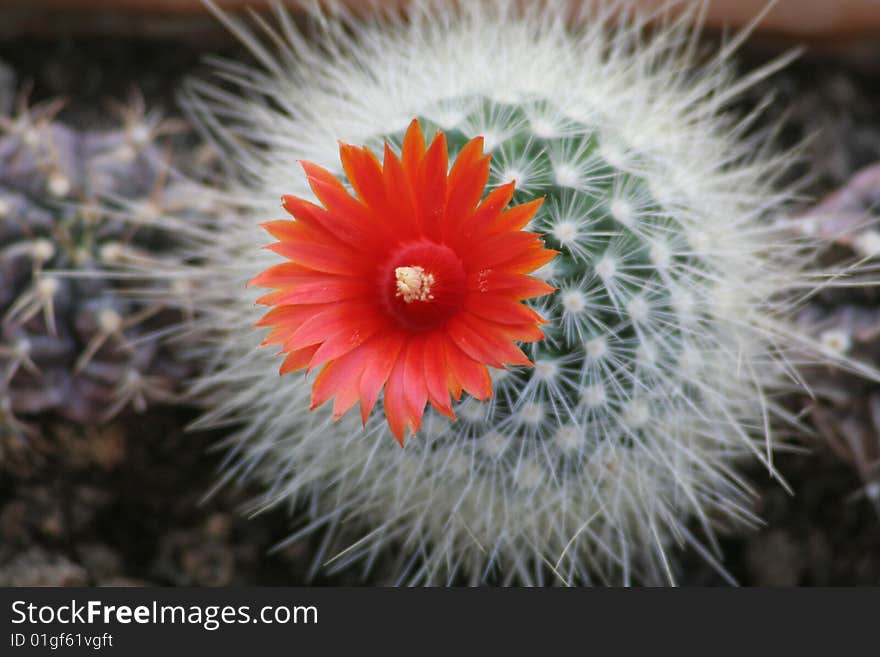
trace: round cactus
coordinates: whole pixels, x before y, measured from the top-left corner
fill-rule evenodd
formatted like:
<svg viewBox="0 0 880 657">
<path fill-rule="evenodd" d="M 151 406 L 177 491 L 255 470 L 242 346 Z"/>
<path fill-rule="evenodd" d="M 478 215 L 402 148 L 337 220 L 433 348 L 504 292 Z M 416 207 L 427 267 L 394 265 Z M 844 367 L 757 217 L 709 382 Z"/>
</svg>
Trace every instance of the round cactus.
<svg viewBox="0 0 880 657">
<path fill-rule="evenodd" d="M 796 422 L 776 397 L 798 383 L 791 362 L 824 359 L 859 368 L 837 354 L 827 353 L 788 321 L 798 301 L 828 273 L 813 270 L 817 248 L 789 232 L 780 214 L 792 190 L 776 188 L 791 155 L 772 155 L 752 126 L 758 113 L 740 119 L 727 113 L 737 95 L 784 63 L 781 59 L 738 82 L 731 79 L 728 47 L 706 64 L 693 63 L 697 37 L 688 26 L 690 16 L 653 23 L 619 3 L 591 3 L 591 10 L 543 6 L 522 11 L 497 1 L 457 7 L 413 2 L 404 16 L 375 16 L 373 21 L 318 14 L 308 41 L 281 12 L 275 52 L 223 14 L 261 62 L 258 70 L 231 63 L 221 69 L 222 83 L 192 82 L 187 97 L 194 115 L 231 164 L 227 193 L 243 212 L 217 216 L 217 226 L 178 271 L 201 290 L 196 305 L 213 345 L 210 367 L 195 387 L 210 409 L 202 425 L 237 423 L 227 479 L 258 477 L 268 487 L 258 506 L 282 503 L 303 507 L 310 518 L 292 539 L 323 527 L 327 537 L 314 563 L 342 567 L 359 560 L 369 568 L 381 554 L 397 553 L 396 581 L 420 583 L 479 581 L 538 583 L 675 581 L 669 545 L 691 545 L 711 561 L 718 557 L 712 528 L 752 521 L 748 488 L 735 469 L 736 461 L 751 452 L 772 470 L 773 426 Z M 315 174 L 297 177 L 298 160 L 311 162 L 348 183 L 355 201 L 366 203 L 360 182 L 340 162 L 338 142 L 361 144 L 374 153 L 401 153 L 407 127 L 415 118 L 428 135 L 444 134 L 452 167 L 468 142 L 479 137 L 491 157 L 488 191 L 515 181 L 514 205 L 544 199 L 526 230 L 538 233 L 558 256 L 534 273 L 557 290 L 527 303 L 545 320 L 543 339 L 522 345 L 531 364 L 492 370 L 492 397 L 485 402 L 466 394 L 453 404 L 451 420 L 411 393 L 412 435 L 402 450 L 388 434 L 387 402 L 364 419 L 343 413 L 357 398 L 340 382 L 337 413 L 312 407 L 312 377 L 295 372 L 279 378 L 273 349 L 261 348 L 259 293 L 245 284 L 280 262 L 261 248 L 267 240 L 259 224 L 279 217 L 278 199 L 289 193 L 324 203 Z M 399 272 L 406 294 L 434 280 L 405 278 L 415 266 Z M 435 221 L 455 221 L 441 210 Z M 361 535 L 339 529 L 361 526 Z"/>
</svg>

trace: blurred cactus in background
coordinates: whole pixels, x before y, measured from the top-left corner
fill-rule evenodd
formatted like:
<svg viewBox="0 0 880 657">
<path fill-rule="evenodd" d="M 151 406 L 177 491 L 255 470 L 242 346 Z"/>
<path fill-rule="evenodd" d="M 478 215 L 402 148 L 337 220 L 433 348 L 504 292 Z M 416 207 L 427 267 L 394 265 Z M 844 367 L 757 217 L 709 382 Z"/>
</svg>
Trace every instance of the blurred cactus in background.
<svg viewBox="0 0 880 657">
<path fill-rule="evenodd" d="M 178 283 L 140 277 L 136 270 L 161 270 L 178 237 L 156 228 L 157 217 L 172 214 L 193 215 L 203 195 L 174 168 L 170 150 L 159 145 L 162 137 L 183 131 L 184 124 L 147 111 L 141 94 L 133 92 L 127 104 L 111 103 L 107 123 L 118 127 L 96 130 L 75 130 L 57 119 L 65 103 L 60 99 L 29 105 L 27 89 L 15 98 L 3 98 L 0 120 L 0 431 L 5 433 L 4 448 L 25 447 L 36 434 L 27 419 L 46 412 L 81 424 L 106 421 L 127 407 L 142 412 L 150 402 L 170 400 L 189 368 L 167 346 L 159 343 L 158 332 L 181 321 L 180 312 L 165 307 L 159 297 L 179 297 L 185 307 L 186 292 Z"/>
</svg>

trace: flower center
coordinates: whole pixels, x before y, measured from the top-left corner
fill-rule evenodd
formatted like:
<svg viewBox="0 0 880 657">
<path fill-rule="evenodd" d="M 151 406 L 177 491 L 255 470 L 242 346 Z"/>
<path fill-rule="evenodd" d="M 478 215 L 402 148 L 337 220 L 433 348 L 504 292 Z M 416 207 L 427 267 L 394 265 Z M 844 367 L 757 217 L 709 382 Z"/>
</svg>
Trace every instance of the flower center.
<svg viewBox="0 0 880 657">
<path fill-rule="evenodd" d="M 433 274 L 428 273 L 420 266 L 408 266 L 404 267 L 396 267 L 395 274 L 397 289 L 396 295 L 402 298 L 404 302 L 409 303 L 416 301 L 427 301 L 435 299 L 430 290 L 435 281 Z"/>
<path fill-rule="evenodd" d="M 442 325 L 461 308 L 466 290 L 464 269 L 460 258 L 447 246 L 432 242 L 422 241 L 400 245 L 391 254 L 380 272 L 380 300 L 387 313 L 403 328 L 414 331 L 426 331 Z"/>
</svg>

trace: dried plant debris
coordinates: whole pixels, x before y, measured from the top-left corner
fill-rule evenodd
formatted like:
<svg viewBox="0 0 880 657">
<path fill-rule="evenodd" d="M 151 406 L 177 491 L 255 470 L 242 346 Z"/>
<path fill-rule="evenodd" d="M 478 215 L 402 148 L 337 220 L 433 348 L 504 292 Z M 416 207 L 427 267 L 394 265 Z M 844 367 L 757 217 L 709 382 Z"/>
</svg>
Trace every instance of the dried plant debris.
<svg viewBox="0 0 880 657">
<path fill-rule="evenodd" d="M 0 433 L 3 450 L 31 442 L 28 419 L 48 412 L 78 423 L 101 423 L 130 408 L 140 413 L 151 403 L 171 400 L 189 369 L 170 341 L 159 340 L 164 328 L 180 322 L 180 312 L 169 310 L 159 299 L 188 294 L 186 288 L 173 280 L 145 280 L 137 274 L 145 269 L 161 269 L 166 255 L 179 246 L 175 239 L 154 229 L 156 218 L 166 214 L 194 224 L 210 206 L 201 188 L 177 170 L 168 137 L 186 129 L 184 123 L 147 111 L 143 97 L 134 91 L 127 103 L 109 102 L 111 129 L 79 131 L 58 120 L 65 103 L 61 98 L 30 105 L 27 89 L 17 97 L 9 114 L 0 115 Z"/>
<path fill-rule="evenodd" d="M 836 369 L 815 369 L 807 373 L 817 399 L 808 406 L 817 433 L 831 452 L 854 468 L 864 485 L 855 497 L 865 496 L 880 513 L 880 386 Z M 828 195 L 813 208 L 795 221 L 794 225 L 805 235 L 818 238 L 834 245 L 830 257 L 880 265 L 880 233 L 876 228 L 880 210 L 880 164 L 873 164 L 855 173 L 846 185 Z M 828 351 L 847 355 L 874 366 L 880 365 L 880 291 L 875 285 L 855 289 L 830 286 L 805 309 L 799 318 Z"/>
<path fill-rule="evenodd" d="M 880 258 L 880 231 L 876 228 L 880 216 L 880 163 L 865 167 L 854 174 L 847 184 L 830 194 L 797 221 L 796 225 L 804 234 L 818 237 L 849 249 L 856 255 L 865 259 Z"/>
</svg>

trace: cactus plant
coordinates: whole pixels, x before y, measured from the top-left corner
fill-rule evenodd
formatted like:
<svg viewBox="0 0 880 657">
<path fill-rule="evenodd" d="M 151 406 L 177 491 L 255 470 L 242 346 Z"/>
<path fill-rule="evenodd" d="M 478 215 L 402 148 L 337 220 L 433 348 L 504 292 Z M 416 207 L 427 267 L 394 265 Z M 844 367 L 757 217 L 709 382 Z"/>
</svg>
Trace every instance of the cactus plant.
<svg viewBox="0 0 880 657">
<path fill-rule="evenodd" d="M 64 101 L 54 100 L 29 106 L 27 89 L 21 93 L 11 115 L 0 117 L 0 384 L 0 424 L 9 439 L 3 445 L 25 447 L 33 437 L 26 418 L 48 412 L 74 422 L 93 423 L 108 419 L 129 406 L 141 412 L 151 400 L 168 400 L 189 368 L 156 338 L 156 332 L 180 320 L 178 314 L 162 305 L 161 298 L 180 292 L 170 284 L 131 277 L 131 269 L 160 267 L 175 240 L 166 231 L 156 229 L 156 217 L 177 210 L 181 200 L 194 193 L 194 186 L 170 167 L 169 156 L 156 140 L 181 129 L 183 123 L 146 111 L 143 98 L 134 91 L 129 102 L 110 105 L 117 128 L 78 132 L 56 119 Z M 195 203 L 188 204 L 184 213 L 194 214 Z"/>
<path fill-rule="evenodd" d="M 403 16 L 377 13 L 372 19 L 317 13 L 307 39 L 282 10 L 269 48 L 242 24 L 217 12 L 259 59 L 259 68 L 222 63 L 217 82 L 192 81 L 185 100 L 207 137 L 228 155 L 227 194 L 243 211 L 218 215 L 216 227 L 177 270 L 201 290 L 195 303 L 213 347 L 210 362 L 194 389 L 209 407 L 200 426 L 235 424 L 226 480 L 259 477 L 267 487 L 256 508 L 283 503 L 303 509 L 308 518 L 290 540 L 322 528 L 327 532 L 314 564 L 338 568 L 360 561 L 367 570 L 383 555 L 399 554 L 394 571 L 398 582 L 594 583 L 675 581 L 670 545 L 689 545 L 717 564 L 714 529 L 754 521 L 747 486 L 735 464 L 751 453 L 773 473 L 774 428 L 799 424 L 777 395 L 799 385 L 796 363 L 830 361 L 873 376 L 874 372 L 822 347 L 791 322 L 797 304 L 835 273 L 815 269 L 819 244 L 795 236 L 782 216 L 794 190 L 780 181 L 793 154 L 773 154 L 769 136 L 753 130 L 758 111 L 740 118 L 729 111 L 737 95 L 787 62 L 780 59 L 736 82 L 728 62 L 742 34 L 706 63 L 696 64 L 697 37 L 685 16 L 674 20 L 643 15 L 625 3 L 545 4 L 524 9 L 504 2 L 468 3 L 464 6 L 415 2 Z M 385 413 L 377 406 L 364 420 L 342 412 L 357 400 L 358 387 L 334 371 L 335 390 L 318 392 L 326 383 L 297 372 L 278 378 L 274 351 L 259 346 L 266 337 L 251 280 L 282 290 L 262 302 L 315 317 L 282 291 L 298 291 L 295 275 L 282 285 L 259 273 L 280 270 L 259 224 L 279 218 L 278 199 L 287 194 L 315 200 L 312 220 L 336 222 L 343 206 L 367 202 L 363 180 L 344 156 L 356 143 L 379 155 L 386 143 L 393 161 L 414 118 L 430 137 L 443 132 L 453 167 L 469 141 L 480 137 L 491 159 L 487 188 L 496 190 L 515 180 L 514 205 L 545 199 L 528 226 L 560 254 L 535 273 L 558 290 L 528 303 L 547 322 L 544 340 L 522 345 L 532 365 L 492 370 L 493 395 L 487 403 L 466 395 L 452 405 L 455 421 L 426 406 L 425 396 L 408 388 L 409 437 L 403 450 L 390 438 Z M 345 274 L 296 256 L 307 229 L 292 229 L 276 251 L 309 268 Z M 285 372 L 305 365 L 333 330 L 314 333 Z M 328 202 L 330 175 L 346 182 L 353 198 Z M 268 338 L 290 352 L 296 325 L 281 335 Z M 337 393 L 337 412 L 309 407 Z M 436 197 L 438 225 L 456 220 Z M 391 279 L 362 295 L 376 304 Z M 378 235 L 394 220 L 375 212 Z M 306 177 L 297 176 L 298 161 L 306 161 Z M 307 215 L 284 203 L 302 223 Z"/>
</svg>

